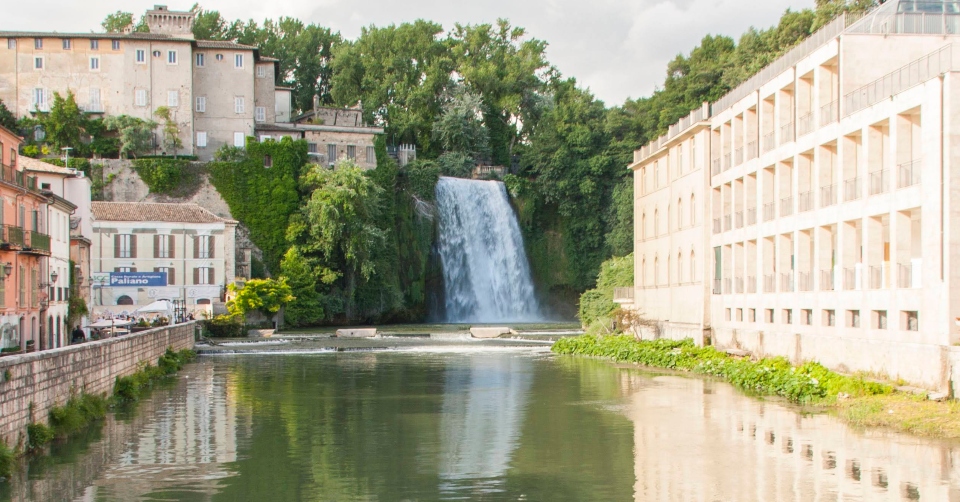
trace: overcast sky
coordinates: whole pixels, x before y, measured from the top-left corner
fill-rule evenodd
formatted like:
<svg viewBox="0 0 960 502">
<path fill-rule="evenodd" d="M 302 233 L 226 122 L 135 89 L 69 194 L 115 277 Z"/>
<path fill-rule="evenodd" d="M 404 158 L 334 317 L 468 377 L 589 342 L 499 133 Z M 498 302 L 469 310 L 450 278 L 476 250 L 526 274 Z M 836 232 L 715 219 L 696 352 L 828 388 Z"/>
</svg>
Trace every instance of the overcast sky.
<svg viewBox="0 0 960 502">
<path fill-rule="evenodd" d="M 572 76 L 609 105 L 621 104 L 625 99 L 649 95 L 663 79 L 667 62 L 680 52 L 688 53 L 706 33 L 737 36 L 750 26 L 765 27 L 773 25 L 787 8 L 798 9 L 813 6 L 814 0 L 494 0 L 464 2 L 441 0 L 409 0 L 402 2 L 387 0 L 281 0 L 277 1 L 247 0 L 205 0 L 200 3 L 205 9 L 218 10 L 228 19 L 261 19 L 289 16 L 331 27 L 349 38 L 356 38 L 362 26 L 373 24 L 380 26 L 423 18 L 451 27 L 454 23 L 473 24 L 495 21 L 499 17 L 508 18 L 513 25 L 525 27 L 529 35 L 548 42 L 548 60 L 566 76 Z M 0 30 L 33 30 L 82 31 L 100 30 L 99 23 L 107 13 L 119 10 L 131 11 L 138 16 L 159 0 L 5 0 Z M 188 10 L 195 0 L 181 0 L 183 3 L 167 3 L 172 10 Z"/>
</svg>

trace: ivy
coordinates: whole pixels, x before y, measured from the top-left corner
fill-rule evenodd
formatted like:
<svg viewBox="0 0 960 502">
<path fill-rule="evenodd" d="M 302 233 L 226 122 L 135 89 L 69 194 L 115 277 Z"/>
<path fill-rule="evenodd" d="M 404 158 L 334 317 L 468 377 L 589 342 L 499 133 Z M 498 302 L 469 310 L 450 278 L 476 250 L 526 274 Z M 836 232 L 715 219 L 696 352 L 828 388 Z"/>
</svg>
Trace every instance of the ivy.
<svg viewBox="0 0 960 502">
<path fill-rule="evenodd" d="M 190 184 L 185 177 L 187 161 L 178 159 L 137 159 L 132 162 L 133 169 L 141 178 L 152 193 L 169 194 L 179 187 Z"/>
</svg>

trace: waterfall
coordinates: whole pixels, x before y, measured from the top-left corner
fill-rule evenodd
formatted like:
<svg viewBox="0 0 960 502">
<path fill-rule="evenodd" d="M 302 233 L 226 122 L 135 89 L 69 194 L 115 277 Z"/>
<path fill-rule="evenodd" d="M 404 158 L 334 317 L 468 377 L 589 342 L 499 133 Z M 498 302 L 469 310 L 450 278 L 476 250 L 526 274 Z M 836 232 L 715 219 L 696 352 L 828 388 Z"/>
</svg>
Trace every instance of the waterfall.
<svg viewBox="0 0 960 502">
<path fill-rule="evenodd" d="M 532 322 L 542 320 L 538 303 L 535 297 L 531 276 L 518 223 L 509 202 L 505 186 L 498 181 L 479 181 L 441 177 L 436 187 L 437 208 L 439 216 L 438 252 L 443 271 L 445 322 L 501 323 L 506 322 Z"/>
</svg>

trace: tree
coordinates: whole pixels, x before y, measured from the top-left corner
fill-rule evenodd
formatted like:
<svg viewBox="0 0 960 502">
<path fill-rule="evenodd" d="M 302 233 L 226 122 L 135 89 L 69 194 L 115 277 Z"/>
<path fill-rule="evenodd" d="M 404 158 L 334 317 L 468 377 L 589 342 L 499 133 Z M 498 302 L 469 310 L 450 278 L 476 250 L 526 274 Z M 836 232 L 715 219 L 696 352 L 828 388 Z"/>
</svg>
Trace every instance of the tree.
<svg viewBox="0 0 960 502">
<path fill-rule="evenodd" d="M 154 115 L 163 121 L 162 126 L 162 133 L 165 147 L 171 149 L 175 158 L 179 149 L 183 147 L 183 142 L 180 136 L 180 124 L 175 120 L 174 113 L 168 106 L 160 106 L 154 111 Z"/>
<path fill-rule="evenodd" d="M 110 116 L 105 119 L 105 125 L 108 130 L 118 132 L 120 144 L 119 153 L 122 157 L 135 157 L 149 151 L 152 147 L 152 135 L 158 124 L 155 122 L 125 115 Z"/>
<path fill-rule="evenodd" d="M 132 13 L 120 11 L 119 10 L 114 13 L 108 14 L 101 24 L 101 25 L 105 32 L 110 33 L 123 33 L 126 29 L 134 27 L 134 17 Z"/>
<path fill-rule="evenodd" d="M 295 298 L 285 309 L 285 322 L 295 326 L 306 326 L 317 325 L 323 321 L 325 314 L 324 297 L 318 290 L 318 285 L 328 286 L 332 284 L 339 278 L 339 274 L 327 268 L 320 266 L 315 259 L 305 257 L 297 246 L 292 246 L 283 257 L 280 265 L 281 277 L 287 281 Z"/>
<path fill-rule="evenodd" d="M 488 157 L 489 153 L 489 139 L 487 131 L 482 121 L 483 117 L 483 104 L 480 96 L 469 92 L 462 88 L 458 88 L 453 91 L 453 95 L 443 106 L 443 111 L 433 125 L 433 136 L 445 152 L 455 152 L 465 154 L 477 160 Z"/>
<path fill-rule="evenodd" d="M 18 130 L 17 120 L 13 113 L 6 107 L 2 100 L 0 100 L 0 125 L 12 131 L 17 132 Z"/>
<path fill-rule="evenodd" d="M 61 148 L 66 147 L 76 148 L 80 146 L 81 137 L 84 132 L 86 119 L 79 107 L 72 92 L 69 89 L 65 98 L 55 91 L 53 104 L 49 112 L 40 115 L 39 120 L 46 134 L 45 140 L 55 152 L 59 152 Z"/>
<path fill-rule="evenodd" d="M 258 311 L 267 317 L 274 316 L 286 304 L 294 299 L 290 287 L 283 278 L 278 280 L 270 279 L 252 279 L 246 282 L 243 286 L 238 288 L 235 284 L 228 285 L 228 289 L 238 295 L 227 305 L 228 310 L 232 316 L 245 317 L 247 313 Z"/>
</svg>

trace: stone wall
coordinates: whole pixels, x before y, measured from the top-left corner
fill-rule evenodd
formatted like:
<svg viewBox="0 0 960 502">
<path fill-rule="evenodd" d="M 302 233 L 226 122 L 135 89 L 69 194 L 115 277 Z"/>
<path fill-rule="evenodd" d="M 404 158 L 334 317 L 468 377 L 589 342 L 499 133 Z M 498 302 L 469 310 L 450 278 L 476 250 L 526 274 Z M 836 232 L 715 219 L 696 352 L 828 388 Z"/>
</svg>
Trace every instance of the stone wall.
<svg viewBox="0 0 960 502">
<path fill-rule="evenodd" d="M 0 358 L 0 436 L 8 446 L 24 445 L 27 425 L 33 422 L 47 422 L 48 411 L 54 406 L 64 404 L 73 393 L 111 394 L 116 377 L 133 374 L 142 364 L 156 364 L 158 358 L 170 347 L 177 351 L 194 347 L 195 323 L 187 323 L 124 336 L 45 351 Z"/>
</svg>

